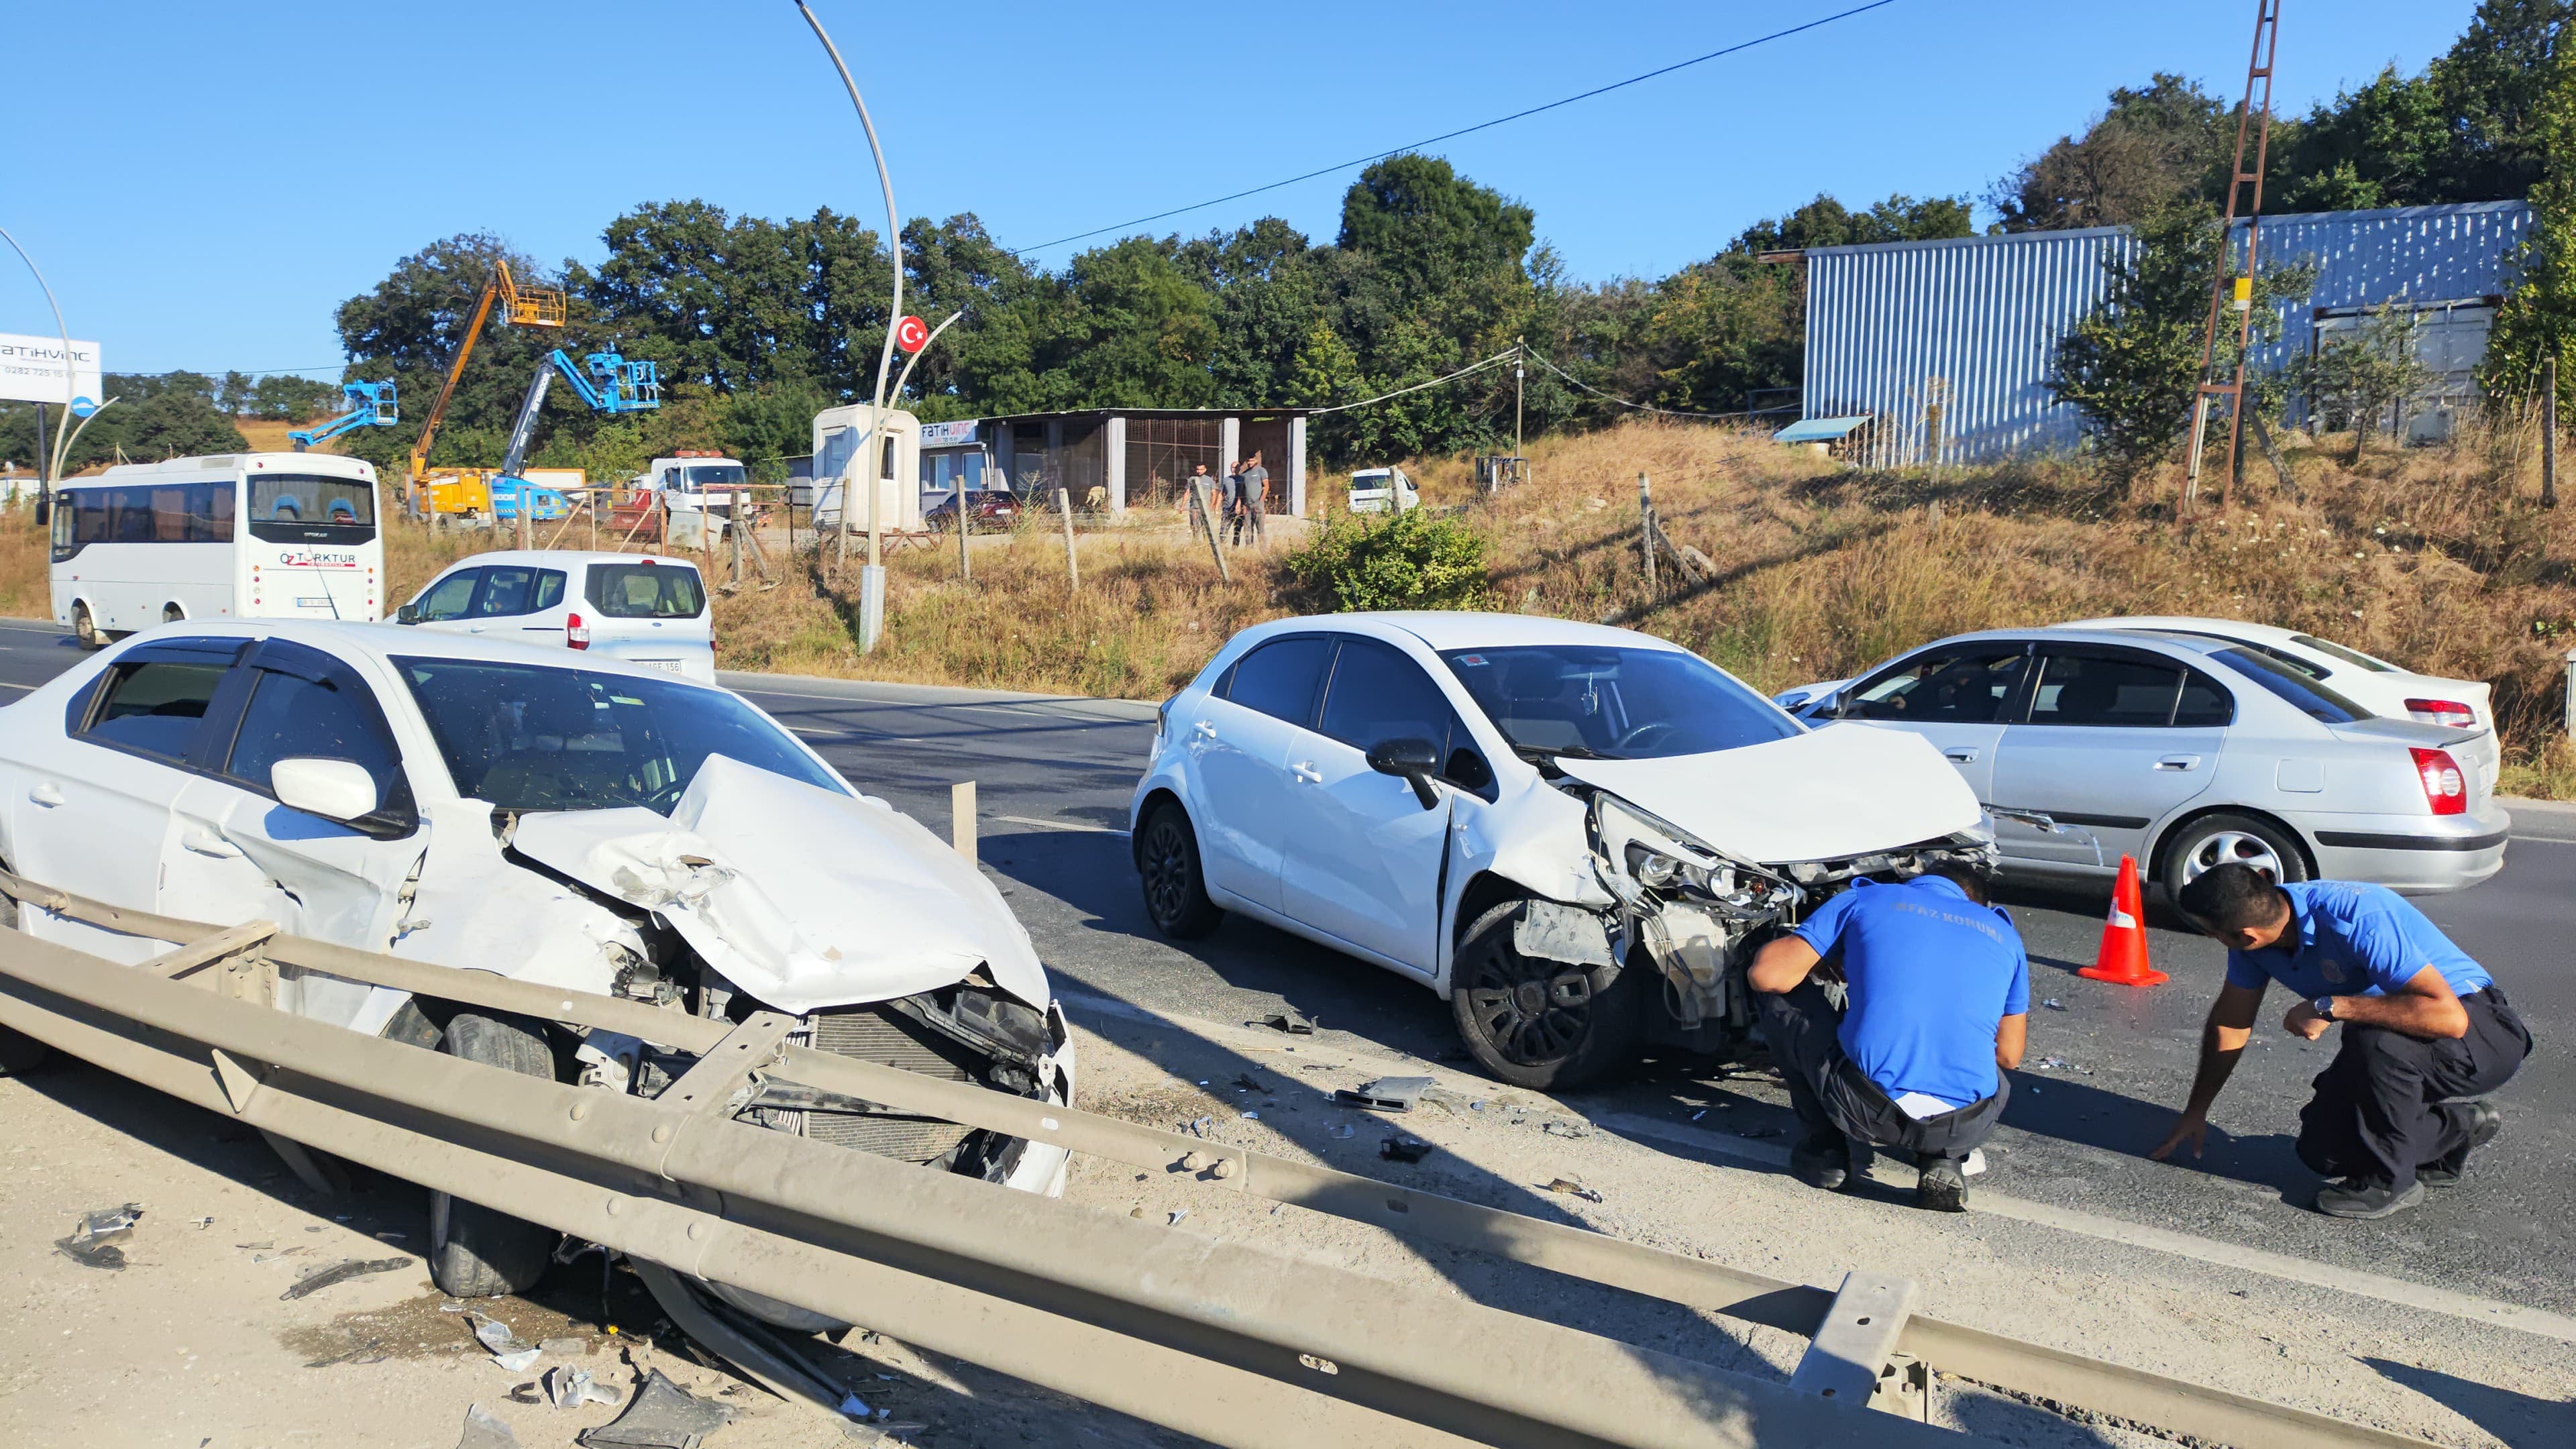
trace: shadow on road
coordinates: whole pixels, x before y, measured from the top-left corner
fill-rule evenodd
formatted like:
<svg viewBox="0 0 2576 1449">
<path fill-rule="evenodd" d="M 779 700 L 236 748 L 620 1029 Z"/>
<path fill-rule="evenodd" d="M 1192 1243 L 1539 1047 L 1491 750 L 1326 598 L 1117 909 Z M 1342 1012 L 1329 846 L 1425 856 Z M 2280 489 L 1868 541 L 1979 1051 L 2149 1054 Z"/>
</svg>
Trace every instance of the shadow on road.
<svg viewBox="0 0 2576 1449">
<path fill-rule="evenodd" d="M 2576 1401 L 2545 1399 L 2478 1383 L 2430 1369 L 2379 1358 L 2362 1359 L 2382 1375 L 2448 1407 L 2513 1449 L 2552 1449 L 2576 1442 Z"/>
</svg>

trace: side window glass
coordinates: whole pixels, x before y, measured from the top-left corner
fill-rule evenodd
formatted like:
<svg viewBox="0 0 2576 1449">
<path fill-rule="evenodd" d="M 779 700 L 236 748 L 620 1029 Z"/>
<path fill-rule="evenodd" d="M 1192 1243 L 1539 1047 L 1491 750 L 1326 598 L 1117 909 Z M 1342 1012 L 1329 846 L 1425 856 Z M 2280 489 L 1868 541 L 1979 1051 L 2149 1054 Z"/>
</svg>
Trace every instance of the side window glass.
<svg viewBox="0 0 2576 1449">
<path fill-rule="evenodd" d="M 1858 688 L 1846 713 L 1853 718 L 1911 723 L 1992 723 L 2001 720 L 2024 668 L 2025 654 L 2020 644 L 1988 644 L 1920 653 Z"/>
<path fill-rule="evenodd" d="M 186 759 L 219 683 L 230 666 L 222 660 L 192 659 L 149 659 L 117 666 L 108 682 L 103 700 L 83 736 L 87 738 L 177 762 Z"/>
<path fill-rule="evenodd" d="M 534 580 L 539 571 L 525 566 L 493 566 L 483 570 L 484 586 L 476 612 L 481 617 L 513 616 L 531 612 Z"/>
<path fill-rule="evenodd" d="M 2225 688 L 2205 674 L 2192 670 L 2187 672 L 2174 720 L 2175 727 L 2223 727 L 2233 723 L 2233 698 Z"/>
<path fill-rule="evenodd" d="M 1365 639 L 1344 640 L 1330 680 L 1321 717 L 1321 733 L 1364 752 L 1385 741 L 1401 738 L 1427 738 L 1445 760 L 1452 729 L 1449 703 L 1423 671 L 1392 648 Z"/>
<path fill-rule="evenodd" d="M 421 598 L 418 617 L 424 622 L 450 620 L 464 617 L 469 611 L 483 569 L 464 569 L 443 577 Z"/>
<path fill-rule="evenodd" d="M 2180 665 L 2124 657 L 2051 652 L 2041 658 L 2042 671 L 2028 722 L 2034 725 L 2063 725 L 2097 727 L 2166 727 L 2172 720 L 2184 673 Z"/>
<path fill-rule="evenodd" d="M 565 572 L 554 570 L 541 570 L 536 575 L 534 594 L 528 612 L 542 612 L 560 605 L 564 598 L 566 579 Z"/>
<path fill-rule="evenodd" d="M 260 669 L 224 770 L 228 776 L 264 793 L 271 791 L 270 771 L 280 759 L 310 757 L 353 761 L 366 769 L 377 786 L 377 809 L 410 809 L 410 796 L 399 766 L 399 752 L 378 706 L 355 680 L 326 682 Z"/>
<path fill-rule="evenodd" d="M 1302 636 L 1268 642 L 1244 657 L 1233 669 L 1228 698 L 1235 703 L 1304 728 L 1313 720 L 1315 699 L 1325 668 L 1331 657 L 1334 641 L 1326 636 Z"/>
</svg>

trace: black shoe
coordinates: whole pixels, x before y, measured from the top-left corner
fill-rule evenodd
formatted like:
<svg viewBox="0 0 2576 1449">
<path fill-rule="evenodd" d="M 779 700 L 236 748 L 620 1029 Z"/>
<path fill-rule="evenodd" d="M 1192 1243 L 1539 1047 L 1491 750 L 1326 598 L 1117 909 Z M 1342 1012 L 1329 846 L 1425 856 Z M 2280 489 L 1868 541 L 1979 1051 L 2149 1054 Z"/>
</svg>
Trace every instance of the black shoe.
<svg viewBox="0 0 2576 1449">
<path fill-rule="evenodd" d="M 1791 1149 L 1792 1172 L 1809 1186 L 1828 1191 L 1839 1191 L 1848 1180 L 1849 1151 L 1847 1141 L 1839 1135 L 1816 1134 L 1810 1136 Z"/>
<path fill-rule="evenodd" d="M 1917 1191 L 1917 1206 L 1927 1210 L 1946 1212 L 1965 1212 L 1968 1199 L 1968 1189 L 1962 1163 L 1958 1160 L 1944 1157 L 1927 1159 L 1920 1169 Z"/>
<path fill-rule="evenodd" d="M 2484 1100 L 2474 1100 L 2461 1104 L 2469 1109 L 2471 1115 L 2470 1134 L 2466 1143 L 2441 1157 L 2417 1167 L 2417 1179 L 2429 1186 L 2442 1187 L 2454 1186 L 2461 1180 L 2466 1158 L 2470 1152 L 2489 1143 L 2501 1132 L 2502 1120 L 2500 1112 Z"/>
<path fill-rule="evenodd" d="M 2319 1192 L 2315 1206 L 2320 1213 L 2339 1218 L 2373 1220 L 2387 1217 L 2421 1204 L 2425 1196 L 2423 1182 L 2412 1183 L 2403 1194 L 2394 1191 L 2391 1183 L 2381 1179 L 2353 1177 L 2326 1187 Z"/>
</svg>

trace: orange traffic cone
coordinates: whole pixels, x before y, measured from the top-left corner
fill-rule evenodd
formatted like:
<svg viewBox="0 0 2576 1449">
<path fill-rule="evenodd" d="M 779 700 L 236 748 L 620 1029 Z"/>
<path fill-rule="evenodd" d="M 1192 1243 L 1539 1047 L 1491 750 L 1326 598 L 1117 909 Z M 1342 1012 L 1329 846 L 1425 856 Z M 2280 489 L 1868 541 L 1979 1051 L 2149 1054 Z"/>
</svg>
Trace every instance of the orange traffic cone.
<svg viewBox="0 0 2576 1449">
<path fill-rule="evenodd" d="M 2149 986 L 2169 980 L 2168 975 L 2151 967 L 2142 921 L 2143 909 L 2136 862 L 2124 853 L 2095 965 L 2078 969 L 2079 976 L 2124 985 Z"/>
</svg>

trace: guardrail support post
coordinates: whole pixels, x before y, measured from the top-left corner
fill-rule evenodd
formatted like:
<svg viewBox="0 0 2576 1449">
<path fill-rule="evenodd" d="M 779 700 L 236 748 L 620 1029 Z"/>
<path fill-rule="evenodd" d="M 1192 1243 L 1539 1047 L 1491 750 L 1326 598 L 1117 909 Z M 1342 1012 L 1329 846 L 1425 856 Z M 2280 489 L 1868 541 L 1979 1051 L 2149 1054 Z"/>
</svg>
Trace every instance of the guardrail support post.
<svg viewBox="0 0 2576 1449">
<path fill-rule="evenodd" d="M 1792 1390 L 1853 1403 L 1871 1401 L 1910 1315 L 1918 1289 L 1912 1280 L 1854 1272 L 1847 1274 L 1833 1304 L 1788 1383 Z"/>
</svg>

